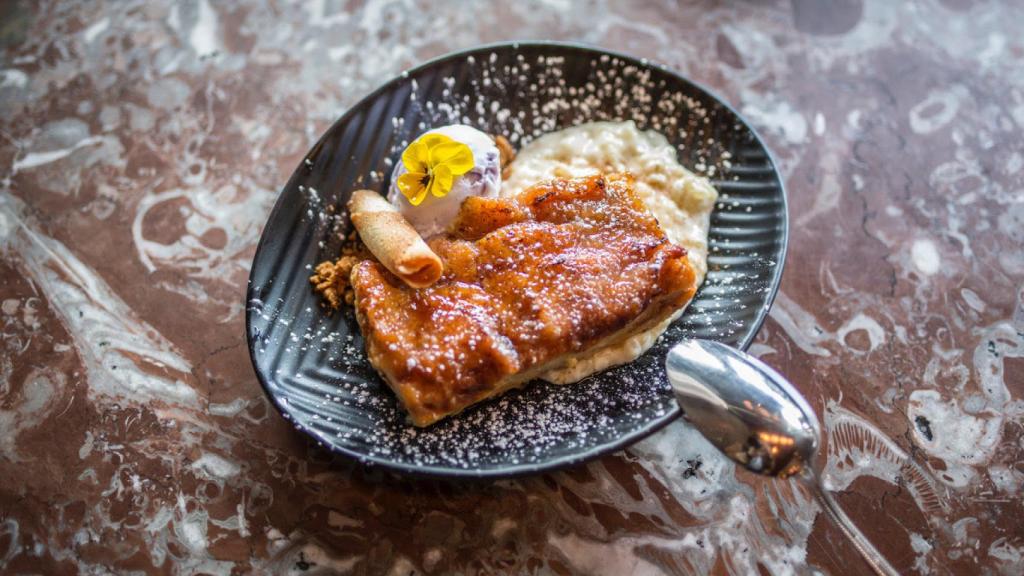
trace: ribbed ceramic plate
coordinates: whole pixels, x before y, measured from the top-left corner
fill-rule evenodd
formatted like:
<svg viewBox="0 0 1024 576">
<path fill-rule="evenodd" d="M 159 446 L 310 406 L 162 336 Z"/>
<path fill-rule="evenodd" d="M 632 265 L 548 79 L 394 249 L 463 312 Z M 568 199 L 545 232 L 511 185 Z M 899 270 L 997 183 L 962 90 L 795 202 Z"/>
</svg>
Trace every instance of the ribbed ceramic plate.
<svg viewBox="0 0 1024 576">
<path fill-rule="evenodd" d="M 786 202 L 782 182 L 767 149 L 743 119 L 713 94 L 663 67 L 637 59 L 582 46 L 547 43 L 522 43 L 486 46 L 441 57 L 393 79 L 346 112 L 313 147 L 284 188 L 264 230 L 251 270 L 247 308 L 248 343 L 257 375 L 280 412 L 300 429 L 331 449 L 367 463 L 414 474 L 497 477 L 548 471 L 607 453 L 649 435 L 680 414 L 668 389 L 663 366 L 666 348 L 683 337 L 710 338 L 747 348 L 768 310 L 780 279 L 787 238 Z M 636 361 L 569 386 L 556 386 L 537 382 L 422 430 L 408 425 L 393 396 L 368 363 L 359 329 L 351 311 L 330 315 L 323 310 L 308 281 L 313 265 L 337 256 L 341 237 L 350 227 L 343 209 L 351 190 L 362 186 L 386 191 L 394 163 L 408 142 L 428 128 L 459 122 L 508 137 L 517 148 L 543 133 L 595 120 L 634 120 L 642 128 L 660 130 L 677 148 L 683 164 L 710 177 L 721 195 L 712 217 L 708 278 L 687 310 L 648 353 Z"/>
</svg>

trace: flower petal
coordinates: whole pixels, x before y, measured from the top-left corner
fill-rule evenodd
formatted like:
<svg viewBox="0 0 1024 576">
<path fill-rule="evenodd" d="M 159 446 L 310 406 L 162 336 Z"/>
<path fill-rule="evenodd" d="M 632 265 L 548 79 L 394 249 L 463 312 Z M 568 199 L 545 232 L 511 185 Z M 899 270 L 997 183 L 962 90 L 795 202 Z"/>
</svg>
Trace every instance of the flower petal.
<svg viewBox="0 0 1024 576">
<path fill-rule="evenodd" d="M 429 186 L 425 186 L 420 188 L 416 196 L 410 199 L 410 203 L 414 206 L 421 204 L 426 197 Z"/>
<path fill-rule="evenodd" d="M 403 164 L 408 172 L 413 173 L 426 173 L 428 169 L 428 163 L 430 159 L 430 151 L 428 146 L 423 142 L 421 138 L 413 142 L 403 151 L 401 159 Z"/>
<path fill-rule="evenodd" d="M 441 144 L 452 142 L 451 138 L 442 134 L 436 133 L 428 133 L 420 137 L 417 141 L 425 145 L 427 149 L 431 149 Z"/>
<path fill-rule="evenodd" d="M 420 204 L 425 196 L 427 187 L 423 184 L 428 177 L 426 173 L 416 172 L 409 172 L 400 175 L 396 183 L 399 190 L 410 202 L 414 207 Z"/>
<path fill-rule="evenodd" d="M 452 172 L 446 164 L 441 164 L 434 167 L 432 174 L 432 178 L 429 187 L 432 195 L 439 198 L 446 196 L 452 187 L 454 178 Z"/>
<path fill-rule="evenodd" d="M 430 162 L 435 166 L 441 164 L 447 165 L 455 177 L 464 174 L 473 168 L 474 164 L 474 158 L 471 149 L 466 145 L 460 142 L 452 141 L 451 142 L 440 144 L 432 148 L 430 152 Z"/>
</svg>

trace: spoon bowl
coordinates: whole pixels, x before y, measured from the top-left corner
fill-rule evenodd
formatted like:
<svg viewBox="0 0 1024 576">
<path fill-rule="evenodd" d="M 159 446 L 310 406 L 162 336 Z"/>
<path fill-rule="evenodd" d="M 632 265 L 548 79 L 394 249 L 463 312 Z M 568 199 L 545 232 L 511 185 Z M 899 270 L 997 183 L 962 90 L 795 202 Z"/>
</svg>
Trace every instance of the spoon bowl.
<svg viewBox="0 0 1024 576">
<path fill-rule="evenodd" d="M 817 451 L 820 435 L 820 426 L 814 412 L 804 399 L 781 375 L 759 360 L 725 344 L 703 340 L 687 340 L 670 349 L 666 359 L 667 374 L 677 400 L 687 417 L 717 448 L 750 471 L 763 475 L 785 477 L 798 473 L 810 463 Z"/>
<path fill-rule="evenodd" d="M 813 465 L 821 436 L 820 425 L 814 411 L 798 391 L 780 374 L 759 360 L 739 350 L 718 342 L 694 339 L 676 344 L 666 355 L 666 371 L 676 399 L 688 421 L 723 453 L 748 470 L 761 475 L 784 478 L 796 475 L 812 493 L 826 513 L 847 537 L 875 573 L 882 576 L 899 574 L 860 531 L 825 488 Z"/>
</svg>

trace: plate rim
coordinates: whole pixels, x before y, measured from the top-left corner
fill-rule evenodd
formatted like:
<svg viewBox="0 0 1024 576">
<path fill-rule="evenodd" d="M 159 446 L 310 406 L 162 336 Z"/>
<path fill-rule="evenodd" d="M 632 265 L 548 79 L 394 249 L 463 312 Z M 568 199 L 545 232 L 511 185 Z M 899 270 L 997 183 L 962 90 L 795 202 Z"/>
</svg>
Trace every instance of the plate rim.
<svg viewBox="0 0 1024 576">
<path fill-rule="evenodd" d="M 368 468 L 377 467 L 409 477 L 463 479 L 505 479 L 558 471 L 622 449 L 654 434 L 683 414 L 676 403 L 664 414 L 647 421 L 643 426 L 612 441 L 595 446 L 571 456 L 564 456 L 539 464 L 513 464 L 497 469 L 465 469 L 433 465 L 412 465 L 361 453 L 334 444 L 314 429 L 300 424 L 289 405 L 284 404 L 271 389 L 269 381 L 257 366 L 257 349 L 252 323 L 254 315 L 248 304 L 255 299 L 253 280 L 256 260 L 268 241 L 267 228 L 284 204 L 285 194 L 302 172 L 304 160 L 321 147 L 328 136 L 365 104 L 419 71 L 451 61 L 495 49 L 518 49 L 522 47 L 552 47 L 599 56 L 606 55 L 640 67 L 656 68 L 705 94 L 735 115 L 765 152 L 779 187 L 781 203 L 781 240 L 777 261 L 768 284 L 768 295 L 751 324 L 751 328 L 738 344 L 740 350 L 747 350 L 759 332 L 771 309 L 779 290 L 787 259 L 789 239 L 789 210 L 785 179 L 774 154 L 752 124 L 735 108 L 715 91 L 661 62 L 650 58 L 641 58 L 589 43 L 545 40 L 512 40 L 482 44 L 442 54 L 400 72 L 352 105 L 326 129 L 313 146 L 304 153 L 301 161 L 280 191 L 261 231 L 247 281 L 245 306 L 246 310 L 245 328 L 248 351 L 253 370 L 264 392 L 281 416 L 300 432 L 315 440 L 319 446 Z"/>
</svg>

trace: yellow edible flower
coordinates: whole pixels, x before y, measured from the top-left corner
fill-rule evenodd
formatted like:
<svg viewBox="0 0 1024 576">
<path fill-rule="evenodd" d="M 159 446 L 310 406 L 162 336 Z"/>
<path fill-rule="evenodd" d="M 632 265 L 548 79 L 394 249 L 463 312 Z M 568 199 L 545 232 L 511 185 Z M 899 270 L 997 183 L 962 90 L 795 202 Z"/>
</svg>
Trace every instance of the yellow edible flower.
<svg viewBox="0 0 1024 576">
<path fill-rule="evenodd" d="M 407 173 L 400 175 L 397 181 L 397 187 L 413 206 L 418 206 L 429 193 L 438 198 L 443 197 L 451 190 L 455 178 L 464 174 L 473 168 L 474 162 L 472 151 L 467 145 L 440 134 L 424 134 L 408 146 L 402 155 L 402 161 Z"/>
</svg>

